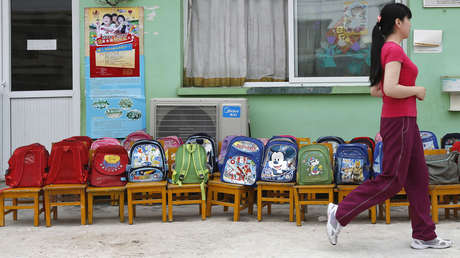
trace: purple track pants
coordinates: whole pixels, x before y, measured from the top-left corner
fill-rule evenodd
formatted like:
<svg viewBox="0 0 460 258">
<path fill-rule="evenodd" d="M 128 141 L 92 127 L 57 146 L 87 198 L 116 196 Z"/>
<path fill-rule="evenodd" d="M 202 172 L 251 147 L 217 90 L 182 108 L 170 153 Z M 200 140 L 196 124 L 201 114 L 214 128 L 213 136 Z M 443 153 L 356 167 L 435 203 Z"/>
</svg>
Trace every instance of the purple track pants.
<svg viewBox="0 0 460 258">
<path fill-rule="evenodd" d="M 340 203 L 335 216 L 342 226 L 346 226 L 354 217 L 373 206 L 383 202 L 397 193 L 404 187 L 409 199 L 410 207 L 410 216 L 412 227 L 412 237 L 421 240 L 431 240 L 436 238 L 435 226 L 430 216 L 430 202 L 428 190 L 429 181 L 428 174 L 428 170 L 425 161 L 422 142 L 416 121 L 416 117 L 397 117 L 393 118 L 381 118 L 380 131 L 383 138 L 383 159 L 382 163 L 383 173 L 379 176 L 372 180 L 367 180 L 352 192 Z"/>
</svg>

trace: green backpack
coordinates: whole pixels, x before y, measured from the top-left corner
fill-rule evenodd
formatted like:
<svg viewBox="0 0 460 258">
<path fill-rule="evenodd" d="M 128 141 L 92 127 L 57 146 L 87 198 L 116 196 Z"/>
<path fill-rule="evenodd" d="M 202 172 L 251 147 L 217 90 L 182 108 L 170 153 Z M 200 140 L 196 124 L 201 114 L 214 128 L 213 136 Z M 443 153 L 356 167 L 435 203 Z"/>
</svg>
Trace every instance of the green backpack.
<svg viewBox="0 0 460 258">
<path fill-rule="evenodd" d="M 299 151 L 298 159 L 297 184 L 302 185 L 312 185 L 331 184 L 333 180 L 333 171 L 331 165 L 331 161 L 328 147 L 320 144 L 313 144 L 302 147 Z"/>
<path fill-rule="evenodd" d="M 201 187 L 202 200 L 205 200 L 206 196 L 205 191 L 205 185 L 208 179 L 209 170 L 207 167 L 207 155 L 205 149 L 201 145 L 197 144 L 182 144 L 178 149 L 176 153 L 175 161 L 175 165 L 172 169 L 173 172 L 172 177 L 172 183 L 180 185 L 185 184 L 195 184 L 199 183 Z"/>
</svg>

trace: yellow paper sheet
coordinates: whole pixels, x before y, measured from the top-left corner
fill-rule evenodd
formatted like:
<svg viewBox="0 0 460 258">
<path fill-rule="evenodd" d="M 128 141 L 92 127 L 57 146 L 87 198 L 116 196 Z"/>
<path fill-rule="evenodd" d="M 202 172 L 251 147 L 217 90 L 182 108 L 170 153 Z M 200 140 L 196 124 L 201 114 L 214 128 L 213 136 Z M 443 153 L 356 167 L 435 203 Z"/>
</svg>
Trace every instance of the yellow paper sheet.
<svg viewBox="0 0 460 258">
<path fill-rule="evenodd" d="M 133 49 L 134 50 L 124 51 L 102 52 L 96 52 L 95 54 L 96 66 L 103 67 L 129 68 L 135 68 L 135 50 Z"/>
</svg>

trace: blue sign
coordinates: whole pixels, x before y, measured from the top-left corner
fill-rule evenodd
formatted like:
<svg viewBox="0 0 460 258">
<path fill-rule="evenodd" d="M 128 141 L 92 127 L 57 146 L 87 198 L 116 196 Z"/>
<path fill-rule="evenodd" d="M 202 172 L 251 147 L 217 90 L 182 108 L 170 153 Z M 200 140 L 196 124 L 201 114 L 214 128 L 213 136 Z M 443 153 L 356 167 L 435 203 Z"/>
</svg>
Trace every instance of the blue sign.
<svg viewBox="0 0 460 258">
<path fill-rule="evenodd" d="M 230 118 L 240 118 L 241 108 L 240 106 L 223 106 L 223 117 Z"/>
</svg>

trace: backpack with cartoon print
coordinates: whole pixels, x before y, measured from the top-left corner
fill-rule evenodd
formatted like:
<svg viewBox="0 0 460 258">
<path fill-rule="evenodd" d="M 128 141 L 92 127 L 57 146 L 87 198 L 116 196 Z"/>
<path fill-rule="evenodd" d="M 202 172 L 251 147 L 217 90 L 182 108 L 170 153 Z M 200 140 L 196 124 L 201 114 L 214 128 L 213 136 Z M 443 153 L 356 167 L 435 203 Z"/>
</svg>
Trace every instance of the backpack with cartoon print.
<svg viewBox="0 0 460 258">
<path fill-rule="evenodd" d="M 328 147 L 324 145 L 320 144 L 312 144 L 304 146 L 299 150 L 298 159 L 298 166 L 296 182 L 300 185 L 314 185 L 331 184 L 333 180 L 333 172 L 331 164 L 331 159 Z"/>
<path fill-rule="evenodd" d="M 216 172 L 217 170 L 217 146 L 216 142 L 214 138 L 204 133 L 199 133 L 188 137 L 185 143 L 188 144 L 199 144 L 205 148 L 207 155 L 207 160 L 208 164 L 211 168 L 210 172 Z"/>
<path fill-rule="evenodd" d="M 373 178 L 374 178 L 383 173 L 383 165 L 382 167 L 383 161 L 383 142 L 381 141 L 376 144 L 373 156 L 373 168 L 372 166 L 373 174 Z"/>
<path fill-rule="evenodd" d="M 420 131 L 420 135 L 423 145 L 423 149 L 426 150 L 439 149 L 438 143 L 436 135 L 432 132 L 428 131 Z"/>
<path fill-rule="evenodd" d="M 130 164 L 128 172 L 128 182 L 148 182 L 161 181 L 165 180 L 167 173 L 168 168 L 164 150 L 162 146 L 158 141 L 152 140 L 140 140 L 135 143 L 131 148 L 130 153 Z"/>
<path fill-rule="evenodd" d="M 358 143 L 353 143 L 351 144 L 342 144 L 338 146 L 336 155 L 335 170 L 335 178 L 337 184 L 359 184 L 367 180 L 370 176 L 370 165 L 368 153 L 368 146 L 364 144 Z"/>
<path fill-rule="evenodd" d="M 293 138 L 280 136 L 276 136 L 271 138 L 265 147 L 264 160 L 261 175 L 261 181 L 284 182 L 291 182 L 295 181 L 296 176 L 297 164 L 297 159 L 298 147 L 296 142 Z"/>
<path fill-rule="evenodd" d="M 441 139 L 441 148 L 449 150 L 453 146 L 455 142 L 460 141 L 460 133 L 447 133 L 449 134 L 445 134 Z"/>
<path fill-rule="evenodd" d="M 258 139 L 242 136 L 235 137 L 230 143 L 225 157 L 223 169 L 221 173 L 221 181 L 223 182 L 249 186 L 253 186 L 259 178 L 264 149 L 263 143 Z"/>
</svg>

